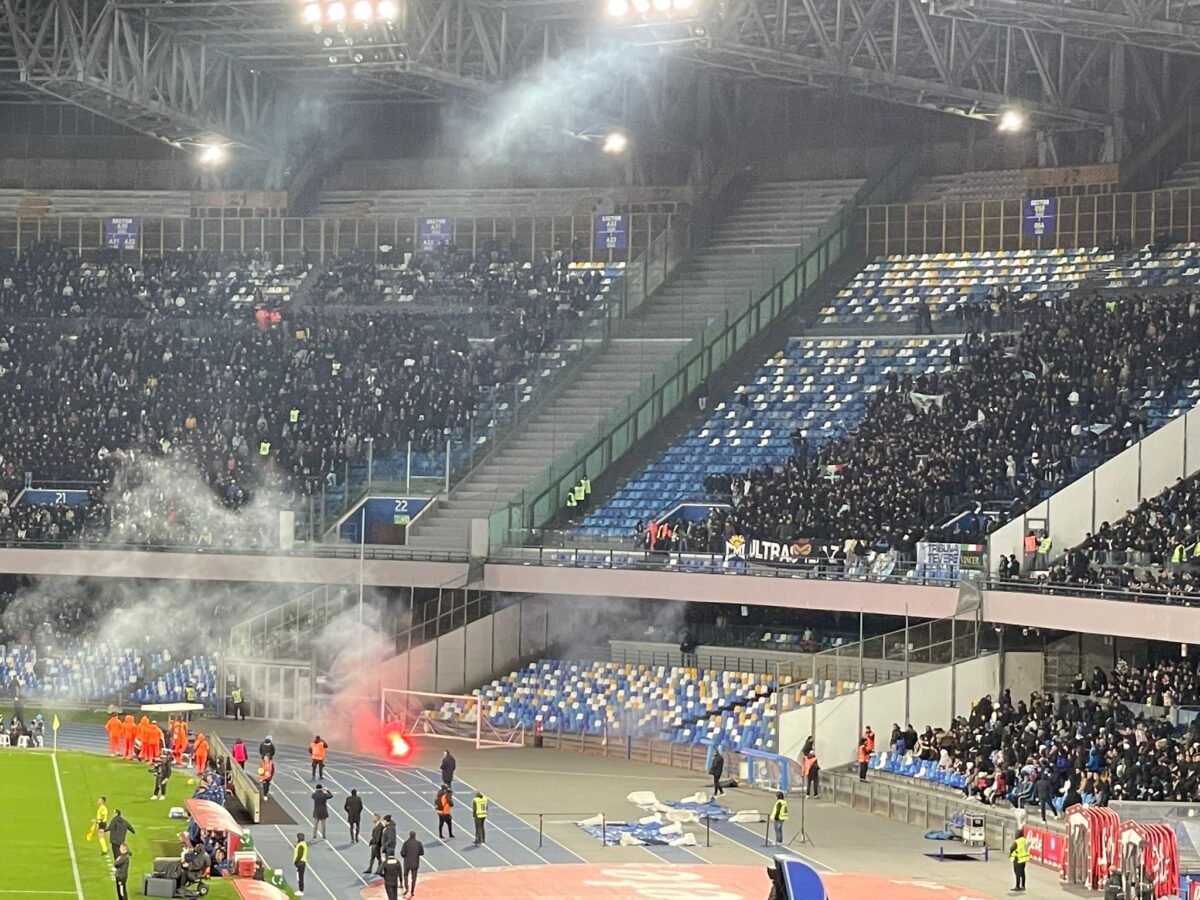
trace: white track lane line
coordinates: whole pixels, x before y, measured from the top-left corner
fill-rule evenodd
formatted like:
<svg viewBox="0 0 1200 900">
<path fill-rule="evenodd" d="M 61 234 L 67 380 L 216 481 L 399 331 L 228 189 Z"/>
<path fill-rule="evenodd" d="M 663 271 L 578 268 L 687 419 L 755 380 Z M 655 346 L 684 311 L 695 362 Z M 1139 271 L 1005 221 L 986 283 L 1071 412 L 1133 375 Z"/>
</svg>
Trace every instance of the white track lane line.
<svg viewBox="0 0 1200 900">
<path fill-rule="evenodd" d="M 59 769 L 57 763 L 57 757 L 56 752 L 51 752 L 52 766 L 57 788 L 59 804 L 71 860 L 72 869 L 77 897 L 81 900 L 86 900 L 83 892 L 79 867 L 75 848 L 71 831 Z M 71 892 L 62 892 L 68 894 Z"/>
<path fill-rule="evenodd" d="M 438 838 L 431 828 L 401 806 L 396 804 L 398 812 L 414 822 L 418 828 L 430 835 L 431 840 L 436 840 L 443 846 L 465 863 L 468 868 L 481 868 L 462 855 L 453 845 L 446 843 L 444 839 Z M 356 768 L 353 773 L 361 779 L 373 789 L 379 792 L 383 797 L 388 797 L 381 785 L 374 783 L 369 777 Z"/>
</svg>

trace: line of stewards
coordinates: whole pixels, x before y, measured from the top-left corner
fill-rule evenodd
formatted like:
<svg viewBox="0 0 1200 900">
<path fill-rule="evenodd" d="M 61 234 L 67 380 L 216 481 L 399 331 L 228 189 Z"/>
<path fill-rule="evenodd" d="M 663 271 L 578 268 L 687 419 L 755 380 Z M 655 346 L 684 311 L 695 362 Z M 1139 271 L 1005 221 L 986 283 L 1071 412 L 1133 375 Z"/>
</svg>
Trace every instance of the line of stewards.
<svg viewBox="0 0 1200 900">
<path fill-rule="evenodd" d="M 585 473 L 575 484 L 568 493 L 566 499 L 565 504 L 568 509 L 576 509 L 584 506 L 591 495 L 592 490 L 590 480 Z"/>
</svg>

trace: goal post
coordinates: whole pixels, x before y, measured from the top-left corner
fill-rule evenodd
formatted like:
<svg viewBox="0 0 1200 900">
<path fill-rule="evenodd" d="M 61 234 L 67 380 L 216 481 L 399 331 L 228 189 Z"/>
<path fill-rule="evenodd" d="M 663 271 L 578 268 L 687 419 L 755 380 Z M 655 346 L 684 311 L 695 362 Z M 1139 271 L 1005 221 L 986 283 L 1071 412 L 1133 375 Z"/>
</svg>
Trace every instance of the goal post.
<svg viewBox="0 0 1200 900">
<path fill-rule="evenodd" d="M 477 695 L 460 695 L 387 688 L 382 690 L 380 715 L 383 726 L 396 725 L 406 735 L 427 736 L 472 742 L 476 749 L 496 747 L 519 747 L 524 745 L 524 727 L 519 724 L 509 726 L 497 725 L 489 720 L 484 710 L 484 701 Z"/>
</svg>

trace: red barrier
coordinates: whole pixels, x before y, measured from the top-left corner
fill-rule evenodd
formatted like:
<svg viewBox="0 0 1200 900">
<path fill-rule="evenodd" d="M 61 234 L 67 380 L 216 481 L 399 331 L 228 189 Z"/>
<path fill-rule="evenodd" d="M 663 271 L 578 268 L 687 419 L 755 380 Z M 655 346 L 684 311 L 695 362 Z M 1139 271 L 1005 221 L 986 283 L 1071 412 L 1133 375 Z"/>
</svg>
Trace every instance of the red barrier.
<svg viewBox="0 0 1200 900">
<path fill-rule="evenodd" d="M 1043 828 L 1030 825 L 1025 825 L 1024 831 L 1032 861 L 1051 868 L 1061 871 L 1066 855 L 1066 835 Z"/>
</svg>

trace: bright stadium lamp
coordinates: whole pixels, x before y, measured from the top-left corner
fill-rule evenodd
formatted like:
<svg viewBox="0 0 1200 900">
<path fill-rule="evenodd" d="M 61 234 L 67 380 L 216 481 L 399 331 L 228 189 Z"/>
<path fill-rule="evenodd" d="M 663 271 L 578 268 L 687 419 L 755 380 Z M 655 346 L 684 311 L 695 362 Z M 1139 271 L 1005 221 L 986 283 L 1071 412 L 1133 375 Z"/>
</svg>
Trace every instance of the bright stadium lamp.
<svg viewBox="0 0 1200 900">
<path fill-rule="evenodd" d="M 628 15 L 630 9 L 628 0 L 608 0 L 605 7 L 605 11 L 607 16 L 612 19 L 623 19 Z"/>
<path fill-rule="evenodd" d="M 361 23 L 370 20 L 374 14 L 374 8 L 369 0 L 356 0 L 352 8 L 353 18 Z"/>
<path fill-rule="evenodd" d="M 614 156 L 623 154 L 628 149 L 628 138 L 622 131 L 610 131 L 604 138 L 602 146 L 602 151 L 606 154 Z"/>
<path fill-rule="evenodd" d="M 225 148 L 219 144 L 211 143 L 202 146 L 198 156 L 198 160 L 203 166 L 214 167 L 221 165 L 225 160 L 227 156 Z"/>
<path fill-rule="evenodd" d="M 396 19 L 398 15 L 398 7 L 395 0 L 380 0 L 377 9 L 378 16 L 385 21 L 392 21 Z"/>
<path fill-rule="evenodd" d="M 685 12 L 691 9 L 694 5 L 695 0 L 673 0 L 674 9 L 679 12 Z"/>
<path fill-rule="evenodd" d="M 1005 133 L 1013 133 L 1021 131 L 1025 127 L 1026 119 L 1023 113 L 1016 109 L 1007 109 L 1002 112 L 999 118 L 997 125 L 998 130 Z"/>
<path fill-rule="evenodd" d="M 318 3 L 309 3 L 304 7 L 303 14 L 303 21 L 309 24 L 315 24 L 320 22 L 322 14 L 321 8 Z"/>
<path fill-rule="evenodd" d="M 334 2 L 328 6 L 327 11 L 328 18 L 332 21 L 337 22 L 344 20 L 346 13 L 344 4 L 340 2 Z"/>
<path fill-rule="evenodd" d="M 650 0 L 632 0 L 632 4 L 635 11 L 640 14 L 644 14 L 650 11 Z"/>
<path fill-rule="evenodd" d="M 652 5 L 655 11 L 661 13 L 668 12 L 671 8 L 672 0 L 652 0 Z"/>
</svg>

